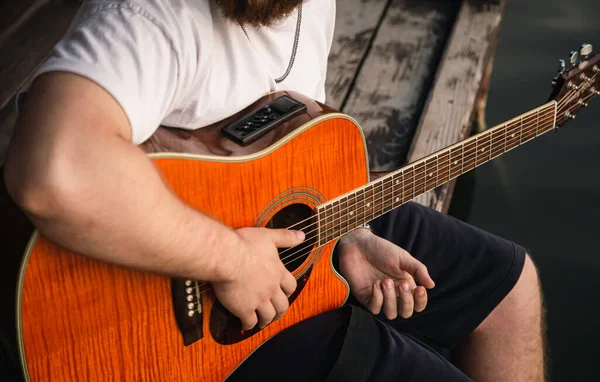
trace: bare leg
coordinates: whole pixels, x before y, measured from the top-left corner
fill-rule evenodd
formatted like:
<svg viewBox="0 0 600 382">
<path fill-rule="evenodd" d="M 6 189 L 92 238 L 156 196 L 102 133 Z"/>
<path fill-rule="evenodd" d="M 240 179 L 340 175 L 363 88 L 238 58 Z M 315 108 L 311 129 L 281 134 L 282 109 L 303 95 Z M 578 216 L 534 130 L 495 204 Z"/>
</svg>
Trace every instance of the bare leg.
<svg viewBox="0 0 600 382">
<path fill-rule="evenodd" d="M 545 343 L 545 324 L 541 293 L 537 271 L 529 255 L 527 255 L 523 271 L 520 278 L 514 288 L 487 318 L 480 325 L 463 344 L 456 349 L 453 360 L 456 365 L 475 381 L 510 381 L 514 382 L 523 381 L 544 381 L 545 377 L 544 361 Z"/>
</svg>

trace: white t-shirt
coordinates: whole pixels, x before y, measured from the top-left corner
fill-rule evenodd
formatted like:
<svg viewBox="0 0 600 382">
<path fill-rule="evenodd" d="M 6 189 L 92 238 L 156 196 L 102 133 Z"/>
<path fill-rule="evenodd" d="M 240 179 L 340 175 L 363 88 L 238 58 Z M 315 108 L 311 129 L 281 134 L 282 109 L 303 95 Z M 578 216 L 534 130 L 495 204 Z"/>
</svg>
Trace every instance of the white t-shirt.
<svg viewBox="0 0 600 382">
<path fill-rule="evenodd" d="M 136 145 L 149 138 L 160 125 L 191 129 L 197 129 L 221 120 L 243 109 L 271 90 L 294 90 L 320 101 L 325 99 L 324 89 L 327 60 L 332 41 L 335 19 L 335 0 L 304 0 L 301 29 L 295 62 L 290 75 L 278 85 L 274 80 L 285 73 L 292 52 L 298 14 L 297 9 L 285 19 L 268 28 L 246 27 L 247 37 L 241 27 L 223 18 L 217 6 L 211 0 L 90 0 L 83 5 L 64 38 L 57 44 L 48 60 L 37 70 L 34 76 L 51 71 L 67 71 L 87 77 L 106 89 L 119 103 L 128 117 L 132 130 L 132 140 Z"/>
</svg>

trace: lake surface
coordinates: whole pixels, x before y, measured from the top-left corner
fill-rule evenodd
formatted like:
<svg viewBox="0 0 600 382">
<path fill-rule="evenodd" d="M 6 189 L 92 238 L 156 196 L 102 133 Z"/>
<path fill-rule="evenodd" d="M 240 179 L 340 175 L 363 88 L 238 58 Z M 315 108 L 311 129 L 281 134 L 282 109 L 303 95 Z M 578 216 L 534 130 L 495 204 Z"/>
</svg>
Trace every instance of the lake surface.
<svg viewBox="0 0 600 382">
<path fill-rule="evenodd" d="M 600 381 L 600 330 L 597 325 L 600 321 L 600 180 L 600 98 L 597 98 L 570 123 L 556 134 L 549 133 L 477 169 L 460 180 L 452 212 L 472 224 L 515 241 L 530 249 L 540 272 L 546 303 L 552 381 Z M 509 0 L 497 51 L 489 96 L 487 122 L 492 127 L 545 102 L 551 91 L 550 83 L 556 72 L 559 58 L 567 58 L 568 53 L 586 42 L 595 44 L 600 51 L 600 1 L 584 0 Z"/>
</svg>

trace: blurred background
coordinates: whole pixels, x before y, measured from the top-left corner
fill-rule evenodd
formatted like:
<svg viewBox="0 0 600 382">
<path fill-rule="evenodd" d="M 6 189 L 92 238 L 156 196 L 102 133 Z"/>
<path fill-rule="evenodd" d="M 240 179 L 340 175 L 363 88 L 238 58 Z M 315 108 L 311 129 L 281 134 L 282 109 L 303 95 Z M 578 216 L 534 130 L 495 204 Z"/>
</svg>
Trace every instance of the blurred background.
<svg viewBox="0 0 600 382">
<path fill-rule="evenodd" d="M 600 105 L 593 105 L 578 114 L 577 119 L 555 134 L 548 134 L 481 167 L 460 179 L 450 213 L 472 224 L 517 242 L 530 249 L 540 272 L 547 308 L 547 318 L 551 363 L 552 381 L 599 381 L 597 358 L 600 333 L 596 326 L 600 315 L 597 296 L 600 287 L 600 197 Z M 496 54 L 487 109 L 487 122 L 490 127 L 522 113 L 546 100 L 550 93 L 550 81 L 555 74 L 559 58 L 566 59 L 570 50 L 575 50 L 584 42 L 595 44 L 596 50 L 600 49 L 600 1 L 582 0 L 508 0 Z"/>
<path fill-rule="evenodd" d="M 595 363 L 600 335 L 595 326 L 600 312 L 595 296 L 600 287 L 600 250 L 596 240 L 600 234 L 600 103 L 600 97 L 557 134 L 547 134 L 461 177 L 457 186 L 450 213 L 472 224 L 519 243 L 530 249 L 539 270 L 546 301 L 552 381 L 600 381 Z M 490 127 L 523 113 L 546 101 L 551 91 L 550 81 L 555 76 L 559 57 L 566 59 L 569 51 L 577 49 L 585 42 L 594 44 L 600 51 L 600 24 L 596 20 L 600 12 L 600 0 L 507 0 L 499 44 L 496 51 L 487 110 L 487 122 Z M 17 89 L 12 82 L 21 81 L 15 73 L 26 73 L 33 69 L 60 36 L 78 6 L 79 0 L 0 0 L 0 30 L 32 4 L 43 4 L 42 10 L 28 21 L 26 33 L 0 43 L 0 101 L 11 99 L 7 94 Z M 6 106 L 0 110 L 0 164 L 12 130 L 15 116 L 13 107 Z M 359 34 L 357 39 L 347 43 L 356 50 L 369 41 L 368 35 Z M 361 15 L 355 21 L 366 24 L 365 18 L 371 17 L 373 25 L 377 22 L 378 13 L 373 11 Z M 362 0 L 365 10 L 384 4 L 383 0 Z M 401 3 L 417 8 L 427 2 L 410 0 Z M 434 26 L 444 34 L 450 24 Z M 422 48 L 433 45 L 431 38 Z M 340 73 L 349 71 L 342 66 L 338 68 Z M 452 4 L 443 3 L 445 8 L 453 9 Z M 412 63 L 411 58 L 401 57 L 405 61 Z M 388 140 L 387 132 L 381 139 Z M 352 15 L 344 15 L 353 21 Z"/>
</svg>

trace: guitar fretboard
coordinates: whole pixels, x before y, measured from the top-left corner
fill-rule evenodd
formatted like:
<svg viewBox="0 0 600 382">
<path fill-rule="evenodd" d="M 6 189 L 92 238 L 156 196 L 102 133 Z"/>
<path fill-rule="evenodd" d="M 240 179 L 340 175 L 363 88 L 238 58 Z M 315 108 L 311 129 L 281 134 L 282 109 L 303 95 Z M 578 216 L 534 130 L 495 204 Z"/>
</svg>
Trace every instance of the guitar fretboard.
<svg viewBox="0 0 600 382">
<path fill-rule="evenodd" d="M 323 245 L 341 236 L 347 232 L 368 222 L 398 207 L 416 197 L 445 183 L 553 129 L 556 125 L 557 103 L 553 101 L 536 109 L 419 160 L 350 192 L 319 206 L 317 210 L 318 228 L 318 245 Z"/>
</svg>

